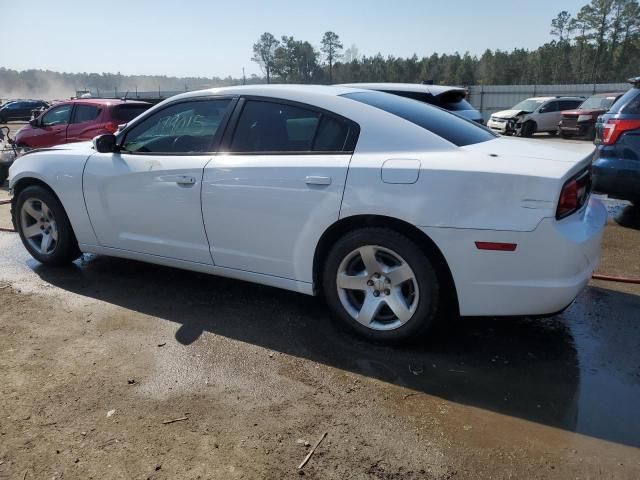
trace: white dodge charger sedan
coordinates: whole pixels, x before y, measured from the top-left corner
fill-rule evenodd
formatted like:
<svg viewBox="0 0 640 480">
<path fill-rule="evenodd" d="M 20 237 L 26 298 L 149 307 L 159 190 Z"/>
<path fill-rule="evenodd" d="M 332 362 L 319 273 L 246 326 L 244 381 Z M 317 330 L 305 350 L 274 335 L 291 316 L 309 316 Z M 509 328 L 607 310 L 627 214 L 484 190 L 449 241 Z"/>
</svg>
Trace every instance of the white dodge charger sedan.
<svg viewBox="0 0 640 480">
<path fill-rule="evenodd" d="M 338 317 L 361 334 L 380 342 L 411 339 L 427 333 L 450 303 L 463 316 L 549 315 L 568 306 L 588 281 L 599 259 L 606 209 L 590 195 L 591 153 L 551 147 L 537 141 L 497 137 L 485 128 L 433 106 L 386 93 L 342 87 L 278 85 L 222 88 L 182 94 L 168 99 L 136 118 L 114 135 L 104 135 L 88 142 L 31 152 L 19 158 L 10 170 L 14 223 L 29 254 L 44 264 L 58 265 L 73 261 L 83 252 L 122 257 L 256 282 L 312 295 L 322 293 Z"/>
</svg>

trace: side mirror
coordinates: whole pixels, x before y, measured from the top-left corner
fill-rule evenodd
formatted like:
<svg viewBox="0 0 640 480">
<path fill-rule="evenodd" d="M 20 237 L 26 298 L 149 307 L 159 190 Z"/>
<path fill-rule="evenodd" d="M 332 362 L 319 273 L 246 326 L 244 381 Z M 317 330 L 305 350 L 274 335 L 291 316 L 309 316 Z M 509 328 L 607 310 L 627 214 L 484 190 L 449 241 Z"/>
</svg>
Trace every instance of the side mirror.
<svg viewBox="0 0 640 480">
<path fill-rule="evenodd" d="M 32 127 L 36 127 L 40 126 L 40 122 L 39 122 L 38 118 L 34 118 L 30 120 L 29 123 Z"/>
<path fill-rule="evenodd" d="M 93 145 L 95 150 L 99 153 L 112 153 L 117 151 L 116 137 L 112 134 L 105 134 L 97 136 L 93 139 Z"/>
</svg>

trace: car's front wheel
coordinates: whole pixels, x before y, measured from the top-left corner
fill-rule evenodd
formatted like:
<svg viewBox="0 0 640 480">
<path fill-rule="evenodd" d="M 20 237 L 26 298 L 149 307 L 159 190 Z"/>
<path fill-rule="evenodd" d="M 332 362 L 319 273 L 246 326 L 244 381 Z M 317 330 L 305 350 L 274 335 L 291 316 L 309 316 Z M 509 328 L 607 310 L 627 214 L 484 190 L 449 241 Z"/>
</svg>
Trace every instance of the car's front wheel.
<svg viewBox="0 0 640 480">
<path fill-rule="evenodd" d="M 410 239 L 392 230 L 384 228 L 364 228 L 352 232 L 337 241 L 329 253 L 325 265 L 323 277 L 323 289 L 328 304 L 351 329 L 372 340 L 392 342 L 411 340 L 424 336 L 435 324 L 439 305 L 440 289 L 438 277 L 428 256 Z"/>
<path fill-rule="evenodd" d="M 520 133 L 522 137 L 532 137 L 536 130 L 536 125 L 531 121 L 527 121 L 522 125 Z"/>
<path fill-rule="evenodd" d="M 16 224 L 17 230 L 25 247 L 34 258 L 44 264 L 53 265 L 63 265 L 71 262 L 81 255 L 71 225 L 62 205 L 55 195 L 48 190 L 40 186 L 30 186 L 19 192 L 16 203 Z"/>
</svg>

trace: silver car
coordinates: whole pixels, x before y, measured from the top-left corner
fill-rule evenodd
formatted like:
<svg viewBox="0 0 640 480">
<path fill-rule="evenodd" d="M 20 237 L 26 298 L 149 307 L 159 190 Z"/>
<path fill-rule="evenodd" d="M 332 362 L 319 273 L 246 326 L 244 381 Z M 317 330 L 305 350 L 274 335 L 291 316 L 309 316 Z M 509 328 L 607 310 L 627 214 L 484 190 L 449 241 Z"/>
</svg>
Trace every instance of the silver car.
<svg viewBox="0 0 640 480">
<path fill-rule="evenodd" d="M 533 97 L 522 101 L 510 109 L 493 113 L 487 123 L 488 127 L 498 133 L 509 135 L 519 135 L 525 137 L 529 137 L 538 132 L 547 132 L 554 136 L 557 132 L 558 124 L 562 117 L 562 111 L 575 109 L 584 101 L 584 97 Z"/>
</svg>

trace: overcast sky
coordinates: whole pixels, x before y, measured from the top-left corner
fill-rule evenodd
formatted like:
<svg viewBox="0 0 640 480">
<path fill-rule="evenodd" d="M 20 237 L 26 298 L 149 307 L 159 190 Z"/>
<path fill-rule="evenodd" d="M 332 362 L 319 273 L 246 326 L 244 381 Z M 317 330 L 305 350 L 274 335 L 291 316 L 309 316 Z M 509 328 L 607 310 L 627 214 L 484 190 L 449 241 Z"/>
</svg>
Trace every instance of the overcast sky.
<svg viewBox="0 0 640 480">
<path fill-rule="evenodd" d="M 2 24 L 0 28 L 0 66 L 17 69 L 39 68 L 70 72 L 120 72 L 124 74 L 162 74 L 172 76 L 241 76 L 244 66 L 248 75 L 259 72 L 259 67 L 251 60 L 253 43 L 266 30 L 277 36 L 292 35 L 297 39 L 306 40 L 318 47 L 323 33 L 331 29 L 338 34 L 346 47 L 355 44 L 361 54 L 370 55 L 377 53 L 406 57 L 415 53 L 420 57 L 434 53 L 469 52 L 480 55 L 486 48 L 510 50 L 516 47 L 534 48 L 551 39 L 549 32 L 551 19 L 563 8 L 574 14 L 588 0 L 484 1 L 473 0 L 441 1 L 396 0 L 392 1 L 336 0 L 307 1 L 303 0 L 241 0 L 237 1 L 199 0 L 127 0 L 92 1 L 86 0 L 0 0 Z"/>
</svg>

